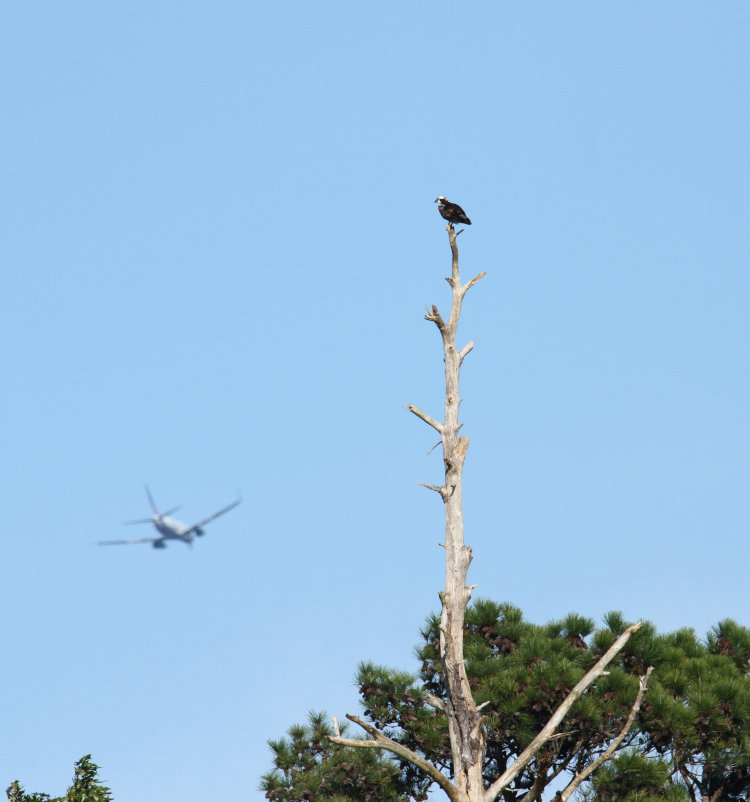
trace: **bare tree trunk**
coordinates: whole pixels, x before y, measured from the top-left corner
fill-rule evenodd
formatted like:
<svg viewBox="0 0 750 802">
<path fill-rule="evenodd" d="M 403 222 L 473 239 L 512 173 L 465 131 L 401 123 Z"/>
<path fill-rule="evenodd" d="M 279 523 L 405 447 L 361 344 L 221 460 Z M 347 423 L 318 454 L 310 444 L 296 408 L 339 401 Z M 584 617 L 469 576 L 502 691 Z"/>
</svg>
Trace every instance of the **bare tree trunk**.
<svg viewBox="0 0 750 802">
<path fill-rule="evenodd" d="M 464 657 L 464 625 L 465 613 L 474 586 L 467 586 L 467 575 L 472 556 L 471 548 L 464 543 L 462 503 L 462 472 L 469 444 L 468 438 L 460 435 L 459 410 L 460 405 L 459 380 L 462 362 L 475 345 L 470 341 L 459 351 L 456 347 L 456 335 L 463 299 L 469 289 L 484 276 L 484 271 L 462 286 L 460 277 L 457 233 L 451 223 L 447 227 L 452 255 L 452 273 L 447 280 L 452 290 L 452 308 L 447 322 L 442 318 L 436 306 L 429 307 L 425 318 L 435 323 L 442 337 L 445 366 L 445 419 L 441 423 L 411 403 L 406 408 L 436 430 L 441 438 L 445 476 L 444 485 L 423 485 L 441 495 L 445 511 L 445 547 L 446 555 L 445 586 L 440 595 L 442 605 L 440 631 L 441 680 L 445 691 L 445 700 L 434 699 L 434 704 L 447 714 L 453 769 L 452 781 L 422 757 L 355 716 L 347 716 L 372 736 L 371 740 L 341 738 L 339 732 L 329 738 L 336 743 L 357 748 L 378 748 L 385 749 L 411 762 L 438 783 L 452 802 L 493 802 L 553 735 L 556 727 L 573 704 L 593 681 L 603 674 L 606 666 L 621 649 L 640 624 L 634 625 L 624 632 L 571 692 L 536 738 L 507 771 L 485 788 L 483 769 L 486 746 L 482 717 L 471 692 Z"/>
<path fill-rule="evenodd" d="M 465 285 L 461 286 L 456 232 L 452 225 L 447 225 L 452 255 L 452 274 L 448 281 L 452 289 L 452 306 L 449 319 L 445 322 L 434 305 L 425 318 L 434 322 L 441 333 L 445 366 L 445 415 L 443 424 L 433 425 L 441 434 L 445 479 L 441 487 L 430 487 L 442 496 L 445 510 L 445 546 L 446 554 L 445 587 L 440 596 L 442 605 L 440 633 L 441 678 L 446 692 L 445 706 L 448 721 L 454 774 L 453 780 L 459 801 L 480 800 L 484 793 L 482 770 L 485 752 L 485 741 L 481 717 L 471 693 L 464 660 L 463 635 L 465 611 L 473 589 L 467 586 L 467 575 L 472 556 L 471 548 L 464 544 L 462 498 L 462 473 L 469 442 L 465 436 L 460 436 L 459 409 L 461 401 L 459 387 L 460 368 L 463 360 L 473 347 L 472 341 L 459 351 L 456 347 L 456 335 L 463 298 L 470 287 L 486 274 L 480 273 Z M 410 410 L 422 418 L 419 410 L 411 405 Z"/>
</svg>

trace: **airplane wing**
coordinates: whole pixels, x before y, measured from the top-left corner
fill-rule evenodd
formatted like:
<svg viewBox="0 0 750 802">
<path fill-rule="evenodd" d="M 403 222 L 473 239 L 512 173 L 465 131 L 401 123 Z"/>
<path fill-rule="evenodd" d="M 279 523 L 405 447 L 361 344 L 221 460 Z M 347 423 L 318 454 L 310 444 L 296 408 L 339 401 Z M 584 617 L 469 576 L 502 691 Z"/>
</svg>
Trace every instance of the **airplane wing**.
<svg viewBox="0 0 750 802">
<path fill-rule="evenodd" d="M 186 532 L 182 533 L 183 537 L 185 535 L 194 533 L 206 524 L 210 522 L 234 508 L 241 503 L 241 497 L 235 501 L 211 515 L 192 525 L 190 527 Z"/>
<path fill-rule="evenodd" d="M 145 538 L 99 541 L 98 540 L 97 545 L 110 545 L 129 544 L 133 544 L 149 542 L 153 543 L 154 542 L 163 540 L 163 537 L 143 537 Z"/>
</svg>

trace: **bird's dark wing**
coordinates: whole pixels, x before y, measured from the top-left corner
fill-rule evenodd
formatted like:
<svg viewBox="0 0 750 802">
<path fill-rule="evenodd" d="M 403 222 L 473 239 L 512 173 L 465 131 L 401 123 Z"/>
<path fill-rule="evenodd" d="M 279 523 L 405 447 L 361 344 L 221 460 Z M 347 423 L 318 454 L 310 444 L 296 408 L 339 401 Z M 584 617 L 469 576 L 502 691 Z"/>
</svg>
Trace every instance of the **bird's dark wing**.
<svg viewBox="0 0 750 802">
<path fill-rule="evenodd" d="M 468 224 L 472 224 L 471 223 L 468 217 L 462 208 L 457 204 L 450 204 L 452 208 L 451 209 L 452 216 L 459 222 Z"/>
</svg>

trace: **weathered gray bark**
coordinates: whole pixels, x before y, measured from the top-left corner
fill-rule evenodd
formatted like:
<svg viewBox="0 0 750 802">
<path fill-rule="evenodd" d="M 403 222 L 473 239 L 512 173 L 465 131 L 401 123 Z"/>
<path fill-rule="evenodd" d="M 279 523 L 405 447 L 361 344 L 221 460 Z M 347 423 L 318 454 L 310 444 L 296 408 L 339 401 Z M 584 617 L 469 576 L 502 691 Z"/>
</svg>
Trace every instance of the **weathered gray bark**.
<svg viewBox="0 0 750 802">
<path fill-rule="evenodd" d="M 481 717 L 472 695 L 466 671 L 463 648 L 463 632 L 465 611 L 473 589 L 467 586 L 467 575 L 472 556 L 471 548 L 464 543 L 462 500 L 462 473 L 469 442 L 468 438 L 460 435 L 459 410 L 461 401 L 459 386 L 460 370 L 463 360 L 473 347 L 472 341 L 458 351 L 456 345 L 456 334 L 463 300 L 468 289 L 486 274 L 481 272 L 465 285 L 461 284 L 456 231 L 450 224 L 448 229 L 452 258 L 451 277 L 447 279 L 452 291 L 452 307 L 447 321 L 443 320 L 436 306 L 429 309 L 426 319 L 435 323 L 442 337 L 445 368 L 445 414 L 443 423 L 430 422 L 441 436 L 445 477 L 444 485 L 438 487 L 429 486 L 442 497 L 445 511 L 445 547 L 446 555 L 445 586 L 440 595 L 442 605 L 440 635 L 440 646 L 443 684 L 446 692 L 445 707 L 448 722 L 454 772 L 453 781 L 457 800 L 464 802 L 481 799 L 484 792 L 482 769 L 485 751 L 485 740 Z M 408 409 L 423 419 L 427 417 L 411 404 Z"/>
<path fill-rule="evenodd" d="M 442 337 L 445 371 L 445 416 L 441 423 L 411 403 L 406 408 L 436 430 L 441 438 L 445 476 L 444 485 L 423 485 L 439 494 L 444 504 L 445 516 L 445 586 L 440 595 L 442 605 L 440 632 L 441 679 L 445 690 L 445 701 L 436 698 L 433 703 L 447 714 L 454 777 L 450 779 L 422 757 L 384 735 L 374 727 L 351 715 L 346 716 L 373 736 L 371 740 L 346 739 L 337 735 L 330 738 L 333 742 L 358 748 L 382 748 L 410 761 L 437 782 L 452 802 L 493 802 L 551 737 L 569 709 L 592 682 L 604 673 L 606 667 L 640 625 L 636 624 L 626 630 L 571 692 L 536 738 L 503 775 L 486 788 L 482 773 L 486 746 L 482 716 L 473 698 L 466 670 L 463 641 L 465 612 L 474 586 L 467 586 L 467 575 L 472 556 L 471 548 L 464 543 L 462 504 L 462 476 L 469 440 L 460 434 L 459 409 L 461 401 L 459 389 L 460 368 L 464 359 L 474 346 L 472 341 L 457 351 L 456 334 L 463 300 L 468 290 L 486 274 L 481 272 L 465 284 L 461 284 L 456 231 L 450 223 L 447 227 L 452 255 L 451 277 L 446 279 L 452 290 L 452 307 L 447 321 L 442 318 L 436 306 L 428 307 L 426 319 L 435 323 Z"/>
</svg>

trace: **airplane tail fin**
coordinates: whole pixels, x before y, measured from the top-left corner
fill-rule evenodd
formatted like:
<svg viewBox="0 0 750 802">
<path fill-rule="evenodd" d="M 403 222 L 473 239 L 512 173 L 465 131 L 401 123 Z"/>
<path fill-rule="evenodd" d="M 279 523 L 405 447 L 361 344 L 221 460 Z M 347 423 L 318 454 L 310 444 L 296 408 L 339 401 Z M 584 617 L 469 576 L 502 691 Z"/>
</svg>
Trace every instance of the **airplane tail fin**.
<svg viewBox="0 0 750 802">
<path fill-rule="evenodd" d="M 127 525 L 153 523 L 158 519 L 160 519 L 175 512 L 181 508 L 181 505 L 176 506 L 162 513 L 159 513 L 148 485 L 144 485 L 148 500 L 153 513 L 153 517 L 147 518 L 128 520 L 123 523 Z"/>
<path fill-rule="evenodd" d="M 149 488 L 147 485 L 144 485 L 145 490 L 153 513 L 154 517 L 159 517 L 159 513 Z"/>
</svg>

